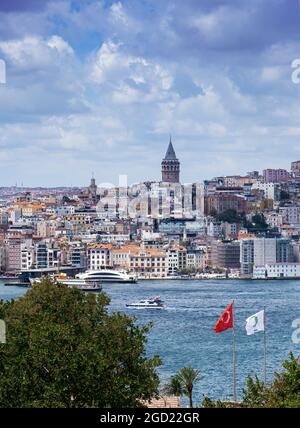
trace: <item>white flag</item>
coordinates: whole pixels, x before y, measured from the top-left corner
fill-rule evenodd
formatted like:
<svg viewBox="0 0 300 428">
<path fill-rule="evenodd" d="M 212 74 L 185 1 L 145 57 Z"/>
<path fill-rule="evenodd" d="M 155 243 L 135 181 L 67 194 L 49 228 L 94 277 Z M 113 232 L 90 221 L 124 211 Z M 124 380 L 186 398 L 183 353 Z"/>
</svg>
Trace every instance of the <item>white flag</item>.
<svg viewBox="0 0 300 428">
<path fill-rule="evenodd" d="M 260 331 L 264 331 L 265 330 L 264 321 L 264 310 L 261 311 L 247 318 L 246 323 L 246 327 L 247 335 L 252 335 Z"/>
</svg>

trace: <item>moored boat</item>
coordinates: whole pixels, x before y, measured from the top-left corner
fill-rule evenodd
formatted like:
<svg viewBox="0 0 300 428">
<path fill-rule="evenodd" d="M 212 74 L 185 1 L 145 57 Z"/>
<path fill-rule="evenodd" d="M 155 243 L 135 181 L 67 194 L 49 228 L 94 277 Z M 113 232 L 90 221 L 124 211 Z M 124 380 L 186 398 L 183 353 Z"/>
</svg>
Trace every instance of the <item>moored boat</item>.
<svg viewBox="0 0 300 428">
<path fill-rule="evenodd" d="M 89 280 L 74 278 L 70 278 L 65 274 L 62 273 L 60 274 L 50 277 L 58 283 L 60 283 L 68 286 L 69 287 L 79 289 L 83 291 L 100 291 L 102 290 L 102 286 L 100 281 L 98 280 Z M 42 278 L 30 278 L 29 280 L 31 285 L 35 283 L 40 283 Z"/>
<path fill-rule="evenodd" d="M 125 271 L 119 271 L 111 269 L 101 269 L 99 270 L 87 270 L 86 272 L 77 274 L 76 278 L 80 279 L 91 280 L 98 280 L 102 282 L 119 283 L 136 283 L 137 279 L 135 276 L 130 274 Z"/>
</svg>

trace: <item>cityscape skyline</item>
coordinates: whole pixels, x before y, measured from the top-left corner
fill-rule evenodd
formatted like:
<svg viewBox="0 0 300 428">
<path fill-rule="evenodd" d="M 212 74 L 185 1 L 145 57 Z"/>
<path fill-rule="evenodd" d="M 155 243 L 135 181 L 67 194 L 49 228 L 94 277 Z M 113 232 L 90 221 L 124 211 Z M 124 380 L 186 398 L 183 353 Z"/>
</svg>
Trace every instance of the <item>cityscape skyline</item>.
<svg viewBox="0 0 300 428">
<path fill-rule="evenodd" d="M 172 134 L 177 153 L 182 163 L 182 182 L 191 182 L 212 177 L 268 168 L 288 168 L 291 161 L 300 157 L 298 144 L 300 132 L 298 124 L 299 87 L 292 79 L 292 63 L 300 56 L 298 1 L 235 1 L 229 4 L 225 0 L 173 2 L 90 0 L 86 2 L 66 0 L 38 2 L 34 1 L 21 2 L 3 0 L 0 6 L 0 59 L 6 64 L 6 84 L 0 83 L 0 182 L 6 186 L 22 182 L 27 186 L 83 185 L 94 171 L 97 181 L 114 183 L 118 174 L 127 174 L 131 183 L 158 179 L 160 171 L 156 168 L 163 156 L 168 135 Z"/>
<path fill-rule="evenodd" d="M 84 409 L 84 422 L 107 423 L 200 423 L 203 408 L 300 408 L 300 319 L 299 315 L 300 247 L 300 0 L 0 0 L 0 407 L 7 410 L 45 408 L 50 417 L 49 409 Z"/>
</svg>

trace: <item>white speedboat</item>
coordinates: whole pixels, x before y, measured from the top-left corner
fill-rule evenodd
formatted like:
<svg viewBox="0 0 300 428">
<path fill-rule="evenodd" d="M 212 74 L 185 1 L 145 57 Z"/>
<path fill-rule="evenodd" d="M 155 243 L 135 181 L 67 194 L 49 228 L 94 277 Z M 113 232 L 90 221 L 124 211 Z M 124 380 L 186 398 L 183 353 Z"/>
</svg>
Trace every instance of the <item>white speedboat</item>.
<svg viewBox="0 0 300 428">
<path fill-rule="evenodd" d="M 157 297 L 149 298 L 150 299 L 140 300 L 140 301 L 136 303 L 126 304 L 126 307 L 140 309 L 163 309 L 164 307 L 164 303 L 160 298 L 158 295 Z"/>
<path fill-rule="evenodd" d="M 79 289 L 83 291 L 100 291 L 102 290 L 102 286 L 99 280 L 94 280 L 96 281 L 75 278 L 71 278 L 66 275 L 61 273 L 62 274 L 55 275 L 50 277 L 57 282 L 68 286 L 69 287 Z M 38 278 L 30 278 L 29 280 L 31 285 L 34 283 L 40 283 L 42 278 L 42 277 Z"/>
<path fill-rule="evenodd" d="M 133 275 L 131 275 L 124 271 L 111 270 L 107 269 L 103 269 L 99 270 L 87 270 L 86 272 L 77 274 L 76 277 L 77 279 L 94 280 L 98 280 L 102 282 L 119 283 L 135 283 L 137 282 L 137 278 Z"/>
</svg>

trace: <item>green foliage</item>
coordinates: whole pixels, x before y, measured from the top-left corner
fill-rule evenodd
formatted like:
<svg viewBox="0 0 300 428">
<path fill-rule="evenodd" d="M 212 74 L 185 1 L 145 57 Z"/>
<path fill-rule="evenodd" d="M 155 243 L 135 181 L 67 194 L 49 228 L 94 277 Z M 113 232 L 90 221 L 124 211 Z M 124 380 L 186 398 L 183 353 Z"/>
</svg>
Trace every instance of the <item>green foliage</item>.
<svg viewBox="0 0 300 428">
<path fill-rule="evenodd" d="M 291 407 L 300 407 L 300 364 L 291 352 L 289 359 L 283 362 L 283 366 L 284 370 L 280 373 L 275 373 L 275 378 L 269 387 L 265 388 L 264 386 L 257 378 L 253 379 L 249 376 L 247 383 L 247 389 L 244 390 L 244 403 L 245 403 L 252 407 L 280 407 L 284 408 Z"/>
<path fill-rule="evenodd" d="M 268 224 L 266 223 L 265 218 L 263 213 L 256 213 L 256 214 L 252 216 L 252 218 L 251 222 L 247 221 L 244 222 L 244 227 L 248 229 L 266 229 L 268 228 Z"/>
<path fill-rule="evenodd" d="M 283 361 L 283 371 L 280 373 L 275 373 L 273 381 L 268 388 L 259 380 L 256 375 L 253 379 L 250 375 L 247 380 L 247 386 L 243 391 L 243 401 L 240 403 L 214 401 L 207 397 L 205 397 L 202 403 L 202 407 L 209 408 L 226 408 L 235 407 L 258 408 L 300 408 L 300 366 L 299 362 L 291 352 L 290 354 L 290 359 Z"/>
<path fill-rule="evenodd" d="M 235 223 L 239 223 L 241 221 L 241 217 L 237 212 L 235 209 L 228 209 L 224 211 L 216 216 L 216 219 L 221 222 Z"/>
<path fill-rule="evenodd" d="M 169 383 L 164 387 L 164 391 L 167 393 L 168 390 L 171 395 L 184 395 L 189 398 L 189 402 L 191 409 L 193 406 L 193 390 L 196 383 L 200 381 L 203 377 L 201 375 L 200 371 L 192 368 L 193 367 L 182 367 L 177 373 L 177 374 L 171 377 Z"/>
<path fill-rule="evenodd" d="M 210 399 L 209 397 L 205 396 L 200 407 L 203 408 L 246 408 L 248 407 L 246 404 L 238 402 L 233 402 L 217 400 L 215 401 Z"/>
<path fill-rule="evenodd" d="M 173 395 L 178 397 L 182 395 L 183 395 L 183 388 L 181 383 L 180 380 L 177 375 L 174 375 L 173 377 L 172 375 L 169 381 L 163 388 L 163 393 L 167 395 Z"/>
<path fill-rule="evenodd" d="M 268 400 L 268 392 L 263 382 L 260 381 L 256 375 L 254 379 L 250 376 L 248 376 L 247 381 L 247 388 L 243 390 L 244 397 L 243 402 L 249 406 L 250 407 L 262 407 L 266 405 Z"/>
<path fill-rule="evenodd" d="M 217 215 L 217 210 L 215 208 L 211 208 L 209 212 L 209 216 L 214 217 L 218 216 Z"/>
<path fill-rule="evenodd" d="M 119 313 L 108 314 L 109 298 L 104 294 L 89 294 L 54 283 L 48 277 L 16 301 L 0 303 L 0 316 L 5 319 L 7 327 L 7 343 L 0 345 L 0 407 L 72 407 L 76 408 L 91 407 L 140 407 L 140 400 L 148 400 L 156 395 L 159 381 L 155 368 L 161 363 L 158 358 L 147 359 L 145 355 L 146 336 L 150 326 L 137 327 L 134 319 Z"/>
<path fill-rule="evenodd" d="M 298 361 L 291 352 L 290 354 L 290 359 L 283 362 L 283 366 L 284 370 L 280 373 L 275 373 L 275 379 L 271 386 L 269 390 L 269 404 L 273 407 L 300 407 L 300 365 Z"/>
<path fill-rule="evenodd" d="M 288 192 L 283 190 L 281 190 L 280 193 L 280 201 L 285 201 L 290 199 L 290 196 Z"/>
</svg>

